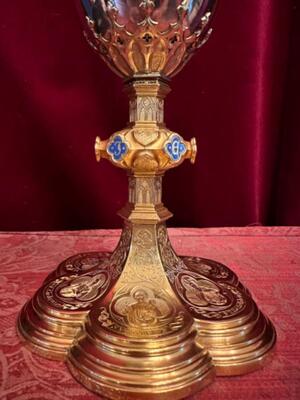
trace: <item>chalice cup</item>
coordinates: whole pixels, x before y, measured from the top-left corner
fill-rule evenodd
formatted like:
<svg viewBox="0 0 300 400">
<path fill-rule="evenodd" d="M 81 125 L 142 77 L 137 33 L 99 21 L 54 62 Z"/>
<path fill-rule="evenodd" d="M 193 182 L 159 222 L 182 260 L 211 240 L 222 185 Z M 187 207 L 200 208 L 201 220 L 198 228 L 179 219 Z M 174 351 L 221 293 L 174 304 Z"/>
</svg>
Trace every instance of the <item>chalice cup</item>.
<svg viewBox="0 0 300 400">
<path fill-rule="evenodd" d="M 169 130 L 164 123 L 164 98 L 168 94 L 170 78 L 180 71 L 196 50 L 206 42 L 210 34 L 209 22 L 215 10 L 215 0 L 78 0 L 79 11 L 85 24 L 85 35 L 89 43 L 114 72 L 123 77 L 129 98 L 129 122 L 126 128 L 114 133 L 106 141 L 96 137 L 95 149 L 97 161 L 106 157 L 112 164 L 128 171 L 129 195 L 127 205 L 118 213 L 125 222 L 118 246 L 112 254 L 97 252 L 78 254 L 62 262 L 55 271 L 48 276 L 43 285 L 23 308 L 18 319 L 18 332 L 32 350 L 48 358 L 65 360 L 75 378 L 90 390 L 112 399 L 179 399 L 195 393 L 212 381 L 215 375 L 236 375 L 253 371 L 266 361 L 277 339 L 273 325 L 259 310 L 250 293 L 229 268 L 215 261 L 196 257 L 179 257 L 171 246 L 166 227 L 166 220 L 172 216 L 162 203 L 162 177 L 167 170 L 178 166 L 187 158 L 194 164 L 197 150 L 195 138 L 187 141 L 178 133 Z"/>
</svg>

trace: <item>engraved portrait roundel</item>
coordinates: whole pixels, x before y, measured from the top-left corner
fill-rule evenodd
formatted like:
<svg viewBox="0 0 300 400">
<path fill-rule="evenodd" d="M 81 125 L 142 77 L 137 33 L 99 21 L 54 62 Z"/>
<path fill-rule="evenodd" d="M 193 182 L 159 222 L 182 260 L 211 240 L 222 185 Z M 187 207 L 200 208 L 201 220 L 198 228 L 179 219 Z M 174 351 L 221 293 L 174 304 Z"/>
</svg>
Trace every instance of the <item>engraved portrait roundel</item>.
<svg viewBox="0 0 300 400">
<path fill-rule="evenodd" d="M 208 319 L 213 318 L 224 319 L 234 317 L 241 313 L 245 307 L 246 303 L 244 299 L 245 293 L 235 286 L 228 283 L 217 283 L 209 279 L 204 276 L 191 271 L 185 271 L 178 274 L 175 280 L 176 289 L 183 302 L 187 305 L 189 310 L 195 317 Z"/>
<path fill-rule="evenodd" d="M 176 332 L 182 328 L 186 323 L 187 314 L 180 310 L 176 309 L 170 297 L 165 291 L 144 285 L 138 286 L 122 288 L 117 292 L 114 298 L 108 307 L 102 307 L 97 317 L 98 321 L 102 327 L 115 332 L 123 333 L 132 337 L 140 338 L 149 337 L 155 337 L 157 334 L 162 335 Z"/>
<path fill-rule="evenodd" d="M 94 301 L 104 295 L 108 288 L 110 283 L 110 275 L 105 271 L 93 271 L 88 274 L 82 275 L 70 275 L 59 277 L 49 282 L 43 289 L 43 295 L 49 303 L 57 309 L 72 310 L 88 310 Z"/>
</svg>

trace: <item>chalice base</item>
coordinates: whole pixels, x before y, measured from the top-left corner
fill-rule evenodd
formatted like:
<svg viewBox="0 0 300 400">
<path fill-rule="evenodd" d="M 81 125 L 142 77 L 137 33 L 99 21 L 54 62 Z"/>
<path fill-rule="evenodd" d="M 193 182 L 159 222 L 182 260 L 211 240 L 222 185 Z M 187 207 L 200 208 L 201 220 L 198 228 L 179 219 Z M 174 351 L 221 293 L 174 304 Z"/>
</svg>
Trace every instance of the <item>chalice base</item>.
<svg viewBox="0 0 300 400">
<path fill-rule="evenodd" d="M 246 374 L 264 366 L 267 361 L 271 359 L 272 351 L 276 341 L 276 332 L 272 323 L 258 308 L 249 291 L 239 280 L 235 273 L 223 264 L 198 257 L 181 257 L 187 267 L 189 276 L 193 279 L 193 283 L 199 288 L 200 293 L 204 293 L 203 297 L 199 296 L 198 300 L 199 306 L 195 306 L 196 299 L 192 297 L 197 292 L 187 295 L 187 291 L 182 292 L 180 285 L 174 285 L 173 288 L 187 309 L 194 318 L 194 324 L 198 332 L 197 339 L 198 343 L 209 351 L 216 369 L 216 375 L 221 376 L 229 376 Z M 222 294 L 228 294 L 231 301 L 230 306 L 223 304 Z M 205 289 L 210 289 L 214 296 L 205 300 Z M 202 281 L 205 276 L 210 281 Z M 209 305 L 204 303 L 210 301 Z"/>
<path fill-rule="evenodd" d="M 77 338 L 70 350 L 67 360 L 67 364 L 73 376 L 88 389 L 105 397 L 113 399 L 159 399 L 163 400 L 174 399 L 180 399 L 198 392 L 214 380 L 215 372 L 209 353 L 195 342 L 196 331 L 187 326 L 178 331 L 165 336 L 161 333 L 151 339 L 147 338 L 138 339 L 130 336 L 130 326 L 128 333 L 125 337 L 120 333 L 112 333 L 107 330 L 103 330 L 99 325 L 99 313 L 96 303 L 86 320 L 84 333 Z"/>
<path fill-rule="evenodd" d="M 208 319 L 193 312 L 194 324 L 198 332 L 197 342 L 209 351 L 216 369 L 216 374 L 222 376 L 239 375 L 251 372 L 263 366 L 271 357 L 273 348 L 276 341 L 276 333 L 271 321 L 260 312 L 253 300 L 249 291 L 239 280 L 236 274 L 226 266 L 215 261 L 197 257 L 184 256 L 180 258 L 185 264 L 192 275 L 197 274 L 198 279 L 208 279 L 219 285 L 225 282 L 239 289 L 237 293 L 244 292 L 247 305 L 244 317 L 221 319 L 222 315 L 218 315 L 218 307 L 213 310 L 215 316 Z M 54 289 L 62 283 L 67 284 L 79 277 L 90 277 L 93 272 L 105 269 L 109 263 L 111 253 L 95 252 L 77 254 L 62 262 L 55 271 L 46 278 L 42 286 L 28 303 L 23 308 L 18 319 L 18 331 L 25 344 L 34 352 L 46 358 L 64 361 L 76 337 L 82 332 L 85 319 L 95 302 L 102 299 L 107 291 L 101 293 L 97 292 L 93 300 L 88 302 L 88 306 L 83 310 L 72 310 L 73 302 L 61 297 L 56 298 Z M 191 312 L 189 302 L 184 300 L 177 291 L 178 290 L 175 285 L 173 288 L 187 309 Z M 85 378 L 76 373 L 77 380 L 93 378 Z"/>
<path fill-rule="evenodd" d="M 104 296 L 111 285 L 104 283 L 114 281 L 108 269 L 111 253 L 99 252 L 92 252 L 78 254 L 67 259 L 60 264 L 45 280 L 42 286 L 28 302 L 24 306 L 19 315 L 17 325 L 17 329 L 21 338 L 28 347 L 34 352 L 46 358 L 57 360 L 64 360 L 75 338 L 82 330 L 84 321 L 94 301 L 100 297 Z M 84 295 L 85 290 L 89 284 L 94 284 L 95 289 L 87 296 Z M 75 301 L 76 295 L 76 290 L 81 292 L 79 299 Z M 114 272 L 114 279 L 118 278 L 116 272 Z"/>
</svg>

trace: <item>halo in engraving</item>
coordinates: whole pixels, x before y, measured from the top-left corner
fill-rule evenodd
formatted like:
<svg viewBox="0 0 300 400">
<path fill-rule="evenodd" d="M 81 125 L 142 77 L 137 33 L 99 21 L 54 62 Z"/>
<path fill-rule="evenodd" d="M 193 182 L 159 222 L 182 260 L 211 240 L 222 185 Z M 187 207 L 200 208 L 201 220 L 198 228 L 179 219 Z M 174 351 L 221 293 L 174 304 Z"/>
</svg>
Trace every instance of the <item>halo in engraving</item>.
<svg viewBox="0 0 300 400">
<path fill-rule="evenodd" d="M 114 309 L 120 315 L 125 316 L 129 325 L 136 327 L 148 327 L 157 325 L 162 319 L 170 317 L 172 310 L 165 299 L 155 296 L 151 289 L 138 287 L 133 289 L 128 297 L 122 297 L 116 301 Z"/>
<path fill-rule="evenodd" d="M 76 278 L 67 285 L 61 288 L 59 292 L 60 297 L 67 298 L 72 298 L 77 299 L 81 301 L 90 301 L 96 298 L 98 293 L 98 289 L 101 288 L 106 281 L 106 277 L 104 273 L 100 273 L 94 276 L 84 276 Z"/>
<path fill-rule="evenodd" d="M 175 279 L 175 285 L 177 293 L 188 307 L 190 311 L 198 317 L 207 318 L 220 319 L 229 318 L 238 315 L 245 308 L 246 304 L 243 291 L 236 287 L 227 283 L 217 283 L 191 271 L 185 271 L 178 274 Z"/>
<path fill-rule="evenodd" d="M 196 306 L 221 306 L 226 304 L 227 300 L 225 296 L 221 293 L 220 289 L 217 285 L 210 281 L 205 279 L 195 279 L 197 278 L 187 274 L 183 274 L 181 278 L 181 283 L 184 289 L 186 299 L 192 304 Z"/>
<path fill-rule="evenodd" d="M 101 326 L 113 331 L 122 332 L 135 337 L 141 337 L 154 336 L 158 334 L 167 334 L 179 330 L 184 325 L 185 317 L 184 312 L 176 310 L 168 294 L 162 290 L 157 290 L 149 287 L 145 286 L 140 286 L 121 288 L 107 308 L 103 306 L 98 317 Z"/>
<path fill-rule="evenodd" d="M 77 275 L 62 276 L 48 283 L 45 287 L 43 293 L 49 303 L 58 309 L 71 310 L 87 309 L 91 306 L 93 302 L 104 294 L 108 288 L 111 280 L 110 275 L 107 271 L 94 271 L 94 273 L 90 273 L 86 275 L 77 276 Z"/>
</svg>

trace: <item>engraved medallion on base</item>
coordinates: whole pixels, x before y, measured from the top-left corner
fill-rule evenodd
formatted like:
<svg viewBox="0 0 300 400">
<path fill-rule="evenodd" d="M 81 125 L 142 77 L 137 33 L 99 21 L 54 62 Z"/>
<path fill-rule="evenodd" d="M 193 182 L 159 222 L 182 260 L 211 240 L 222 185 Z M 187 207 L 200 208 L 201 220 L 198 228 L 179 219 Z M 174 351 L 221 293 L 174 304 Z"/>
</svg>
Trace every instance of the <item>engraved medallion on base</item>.
<svg viewBox="0 0 300 400">
<path fill-rule="evenodd" d="M 45 279 L 44 284 L 23 308 L 18 319 L 18 330 L 22 339 L 35 352 L 47 358 L 60 360 L 65 358 L 75 336 L 81 331 L 83 323 L 94 302 L 104 296 L 119 277 L 127 255 L 131 232 L 125 227 L 117 247 L 113 254 L 92 252 L 79 254 L 71 257 L 61 263 L 56 270 Z"/>
<path fill-rule="evenodd" d="M 158 229 L 159 246 L 166 272 L 172 287 L 194 319 L 194 324 L 198 332 L 197 339 L 198 343 L 208 349 L 213 359 L 217 375 L 238 375 L 250 372 L 262 366 L 270 357 L 272 349 L 276 341 L 276 333 L 272 324 L 258 309 L 248 290 L 240 283 L 236 275 L 227 267 L 214 261 L 195 257 L 178 257 L 172 247 L 167 234 L 165 226 L 161 225 Z"/>
</svg>

